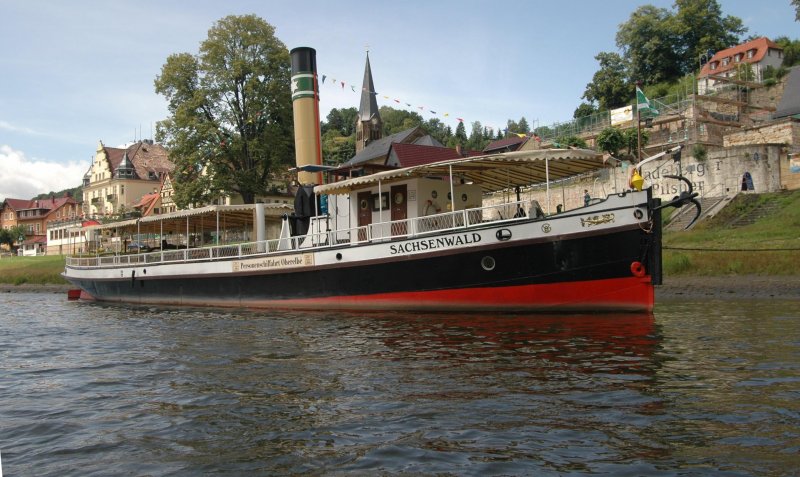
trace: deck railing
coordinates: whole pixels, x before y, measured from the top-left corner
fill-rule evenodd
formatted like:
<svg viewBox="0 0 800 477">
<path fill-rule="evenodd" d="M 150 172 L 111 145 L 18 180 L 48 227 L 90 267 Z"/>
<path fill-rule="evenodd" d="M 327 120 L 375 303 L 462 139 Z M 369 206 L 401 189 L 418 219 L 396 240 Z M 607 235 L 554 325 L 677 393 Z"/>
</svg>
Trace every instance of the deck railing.
<svg viewBox="0 0 800 477">
<path fill-rule="evenodd" d="M 205 261 L 260 256 L 294 251 L 302 252 L 346 245 L 355 245 L 379 241 L 398 240 L 440 232 L 455 231 L 472 228 L 488 222 L 514 222 L 536 216 L 535 211 L 538 206 L 537 202 L 525 200 L 501 204 L 386 222 L 382 222 L 341 230 L 328 230 L 326 218 L 315 218 L 312 222 L 310 232 L 304 236 L 236 244 L 219 245 L 209 247 L 160 250 L 147 253 L 125 254 L 102 256 L 88 256 L 66 257 L 67 266 L 75 268 L 102 268 L 146 264 Z"/>
</svg>

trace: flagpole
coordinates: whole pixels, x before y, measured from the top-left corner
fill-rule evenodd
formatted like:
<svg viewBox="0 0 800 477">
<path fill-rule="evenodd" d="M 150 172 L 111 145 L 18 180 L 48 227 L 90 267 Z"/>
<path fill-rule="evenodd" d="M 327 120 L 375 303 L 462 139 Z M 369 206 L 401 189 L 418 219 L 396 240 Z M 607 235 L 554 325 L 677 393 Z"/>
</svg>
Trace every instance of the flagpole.
<svg viewBox="0 0 800 477">
<path fill-rule="evenodd" d="M 641 124 L 640 109 L 637 104 L 637 163 L 641 162 L 642 158 L 641 143 Z"/>
</svg>

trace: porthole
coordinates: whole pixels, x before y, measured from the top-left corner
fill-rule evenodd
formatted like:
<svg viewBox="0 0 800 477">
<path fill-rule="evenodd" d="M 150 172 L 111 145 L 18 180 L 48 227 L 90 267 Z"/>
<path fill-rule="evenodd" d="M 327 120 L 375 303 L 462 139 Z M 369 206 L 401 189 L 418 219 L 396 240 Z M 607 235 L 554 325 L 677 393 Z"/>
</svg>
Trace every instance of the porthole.
<svg viewBox="0 0 800 477">
<path fill-rule="evenodd" d="M 339 260 L 343 259 L 342 258 L 342 254 L 341 253 L 337 253 L 336 255 L 336 259 Z"/>
<path fill-rule="evenodd" d="M 636 219 L 640 219 L 643 217 L 643 213 L 641 210 L 637 209 L 634 212 L 634 216 Z"/>
<path fill-rule="evenodd" d="M 436 190 L 432 190 L 431 195 L 432 198 L 435 199 L 438 197 L 438 192 Z"/>
<path fill-rule="evenodd" d="M 361 200 L 360 203 L 360 208 L 363 210 L 367 209 L 368 205 L 368 201 L 366 200 Z"/>
<path fill-rule="evenodd" d="M 481 260 L 481 265 L 483 269 L 487 271 L 491 271 L 495 268 L 496 264 L 495 260 L 493 257 L 489 256 L 484 256 Z"/>
</svg>

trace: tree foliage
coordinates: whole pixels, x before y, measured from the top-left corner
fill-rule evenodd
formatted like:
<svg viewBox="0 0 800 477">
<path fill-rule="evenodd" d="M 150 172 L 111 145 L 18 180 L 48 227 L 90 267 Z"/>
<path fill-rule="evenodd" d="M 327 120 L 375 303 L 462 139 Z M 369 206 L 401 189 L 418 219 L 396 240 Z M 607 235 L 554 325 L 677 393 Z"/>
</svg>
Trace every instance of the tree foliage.
<svg viewBox="0 0 800 477">
<path fill-rule="evenodd" d="M 326 122 L 321 122 L 321 131 L 324 136 L 329 130 L 336 130 L 342 136 L 349 136 L 354 134 L 358 112 L 354 106 L 350 108 L 344 108 L 340 109 L 334 108 L 330 111 L 326 118 Z"/>
<path fill-rule="evenodd" d="M 740 42 L 741 37 L 747 30 L 740 18 L 732 16 L 723 16 L 722 10 L 717 0 L 676 0 L 677 13 L 675 14 L 673 31 L 677 34 L 678 41 L 677 45 L 681 54 L 680 63 L 680 73 L 689 73 L 699 67 L 699 56 L 710 51 L 715 52 L 732 46 Z"/>
<path fill-rule="evenodd" d="M 676 48 L 679 43 L 670 11 L 662 8 L 657 8 L 651 5 L 644 5 L 634 11 L 627 22 L 621 24 L 616 36 L 616 43 L 629 63 L 628 78 L 647 84 L 671 80 L 680 76 L 680 55 Z"/>
<path fill-rule="evenodd" d="M 596 140 L 597 147 L 602 151 L 606 152 L 613 156 L 618 156 L 620 151 L 626 144 L 624 134 L 617 127 L 608 127 L 599 133 Z"/>
<path fill-rule="evenodd" d="M 528 134 L 531 130 L 529 124 L 524 116 L 518 121 L 514 121 L 509 119 L 507 122 L 507 128 L 509 133 Z"/>
<path fill-rule="evenodd" d="M 617 53 L 609 52 L 602 52 L 595 56 L 600 65 L 600 69 L 593 76 L 592 81 L 586 87 L 583 98 L 592 103 L 597 103 L 599 110 L 607 110 L 625 105 L 630 99 L 632 95 L 632 88 L 628 79 L 628 65 L 624 58 Z"/>
<path fill-rule="evenodd" d="M 6 229 L 0 229 L 0 244 L 6 244 L 11 248 L 15 242 L 21 242 L 20 238 L 24 240 L 26 229 L 24 225 L 18 224 Z"/>
<path fill-rule="evenodd" d="M 800 64 L 800 40 L 792 40 L 786 36 L 782 36 L 773 40 L 783 48 L 783 56 L 782 67 L 787 68 Z M 796 1 L 800 2 L 800 0 Z"/>
<path fill-rule="evenodd" d="M 421 125 L 424 121 L 418 113 L 384 106 L 379 109 L 383 124 L 383 129 L 384 137 L 393 134 Z"/>
<path fill-rule="evenodd" d="M 170 158 L 175 164 L 175 200 L 179 207 L 206 202 L 217 195 L 239 193 L 246 202 L 253 202 L 257 194 L 266 194 L 270 173 L 278 167 L 293 164 L 293 143 L 289 53 L 283 43 L 274 36 L 274 27 L 255 15 L 233 16 L 222 18 L 212 26 L 197 55 L 186 53 L 173 54 L 168 58 L 155 82 L 155 91 L 167 98 L 170 117 L 158 123 L 158 137 L 170 150 Z"/>
</svg>

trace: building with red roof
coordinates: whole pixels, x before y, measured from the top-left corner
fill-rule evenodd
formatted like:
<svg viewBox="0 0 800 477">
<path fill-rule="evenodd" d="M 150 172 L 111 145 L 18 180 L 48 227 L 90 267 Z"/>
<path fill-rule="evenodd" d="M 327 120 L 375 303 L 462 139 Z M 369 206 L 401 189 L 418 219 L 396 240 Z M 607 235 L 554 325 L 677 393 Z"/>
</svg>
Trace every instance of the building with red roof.
<svg viewBox="0 0 800 477">
<path fill-rule="evenodd" d="M 756 82 L 761 82 L 763 78 L 763 72 L 768 67 L 779 68 L 783 61 L 783 50 L 781 46 L 765 37 L 761 37 L 715 53 L 703 66 L 698 76 L 698 93 L 703 94 L 714 91 L 723 85 L 730 84 L 726 79 L 738 79 Z"/>
<path fill-rule="evenodd" d="M 66 220 L 75 220 L 80 214 L 80 208 L 76 200 L 68 196 L 57 198 L 53 197 L 41 199 L 18 199 L 10 198 L 4 200 L 0 209 L 0 227 L 6 229 L 21 225 L 24 229 L 24 237 L 16 242 L 20 245 L 27 244 L 25 247 L 30 254 L 44 253 L 47 240 L 47 231 L 51 223 Z"/>
</svg>

